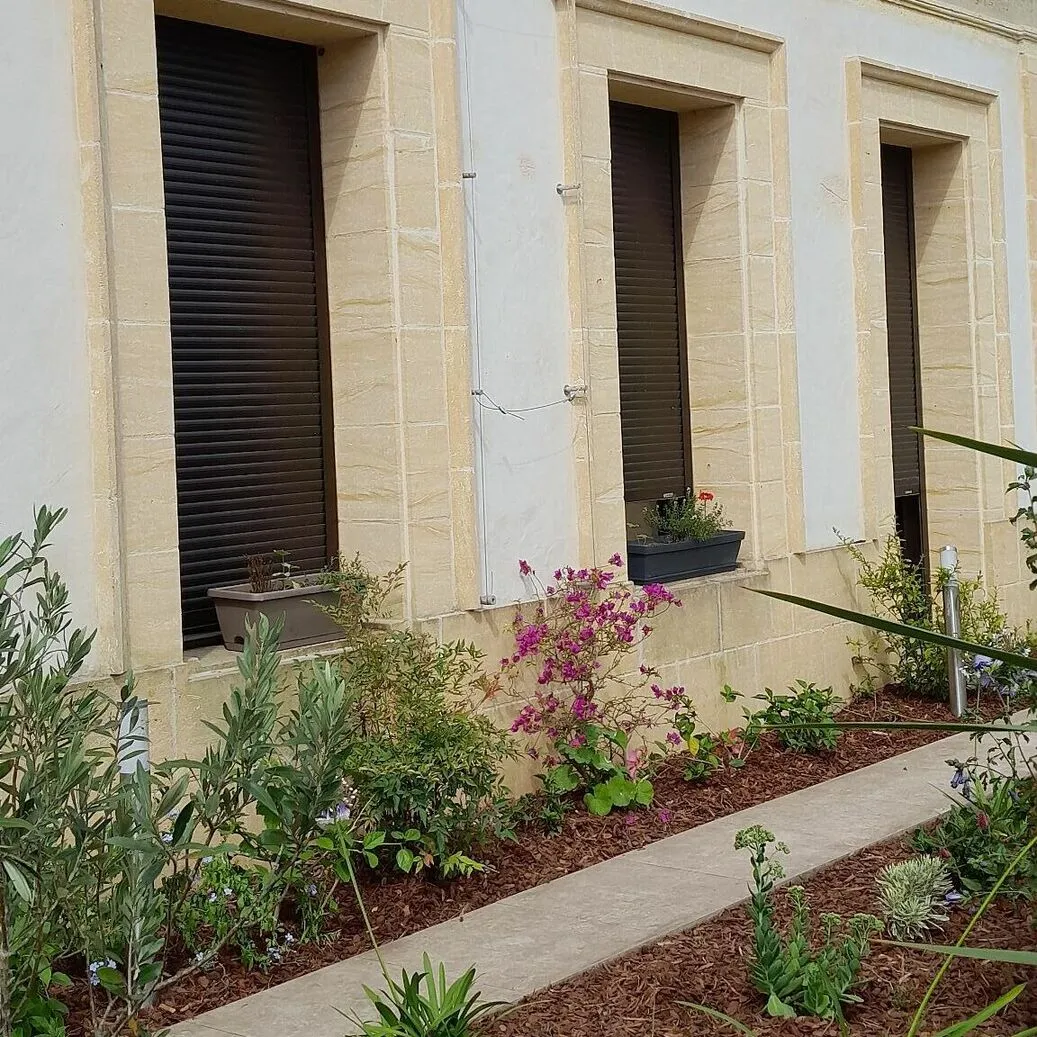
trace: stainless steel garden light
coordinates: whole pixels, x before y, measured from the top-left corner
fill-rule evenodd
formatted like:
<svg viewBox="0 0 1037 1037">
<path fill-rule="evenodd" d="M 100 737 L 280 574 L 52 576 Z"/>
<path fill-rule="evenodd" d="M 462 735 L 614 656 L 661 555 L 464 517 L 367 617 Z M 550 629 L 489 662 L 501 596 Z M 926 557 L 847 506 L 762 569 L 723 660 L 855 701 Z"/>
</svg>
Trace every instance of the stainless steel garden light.
<svg viewBox="0 0 1037 1037">
<path fill-rule="evenodd" d="M 960 618 L 959 585 L 957 576 L 958 554 L 956 547 L 951 544 L 940 549 L 940 566 L 945 575 L 943 586 L 944 631 L 950 637 L 961 638 Z M 953 714 L 956 718 L 962 716 L 967 706 L 967 695 L 965 679 L 960 650 L 947 648 L 947 664 L 950 706 Z"/>
</svg>

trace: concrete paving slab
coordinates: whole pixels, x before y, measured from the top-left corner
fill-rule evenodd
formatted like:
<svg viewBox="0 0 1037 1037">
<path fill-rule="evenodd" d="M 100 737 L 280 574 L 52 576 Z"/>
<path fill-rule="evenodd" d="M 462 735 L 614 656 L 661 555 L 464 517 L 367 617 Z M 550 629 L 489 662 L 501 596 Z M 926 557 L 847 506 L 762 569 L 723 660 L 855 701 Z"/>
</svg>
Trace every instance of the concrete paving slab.
<svg viewBox="0 0 1037 1037">
<path fill-rule="evenodd" d="M 733 851 L 734 833 L 751 824 L 762 824 L 792 846 L 786 866 L 789 881 L 798 880 L 873 843 L 898 835 L 938 816 L 950 808 L 947 759 L 972 755 L 968 735 L 958 735 L 709 823 L 537 887 L 386 945 L 382 950 L 391 976 L 420 968 L 423 953 L 445 963 L 451 980 L 475 963 L 478 987 L 486 998 L 512 1002 L 632 950 L 703 921 L 745 899 L 750 869 L 745 854 Z M 374 954 L 369 952 L 272 988 L 172 1028 L 173 1037 L 342 1037 L 356 1029 L 334 1009 L 371 1019 L 372 1013 L 361 987 L 380 988 L 384 985 Z"/>
</svg>

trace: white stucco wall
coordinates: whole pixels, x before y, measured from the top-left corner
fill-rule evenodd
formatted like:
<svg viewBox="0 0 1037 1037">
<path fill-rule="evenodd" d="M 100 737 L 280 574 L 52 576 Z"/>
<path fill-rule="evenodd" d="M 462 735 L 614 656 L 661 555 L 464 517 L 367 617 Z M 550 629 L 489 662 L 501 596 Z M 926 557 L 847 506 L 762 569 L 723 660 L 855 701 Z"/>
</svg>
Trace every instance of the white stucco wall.
<svg viewBox="0 0 1037 1037">
<path fill-rule="evenodd" d="M 92 533 L 88 363 L 86 341 L 78 160 L 69 17 L 66 0 L 5 0 L 0 37 L 0 256 L 0 537 L 32 525 L 33 505 L 66 506 L 71 513 L 56 537 L 53 558 L 69 586 L 77 622 L 92 627 L 95 622 Z"/>
<path fill-rule="evenodd" d="M 476 177 L 466 180 L 474 387 L 486 393 L 475 406 L 476 458 L 480 473 L 480 526 L 491 534 L 482 538 L 483 593 L 504 602 L 525 596 L 516 563 L 521 558 L 542 569 L 576 560 L 575 501 L 573 491 L 573 425 L 562 391 L 570 378 L 563 203 L 556 190 L 564 175 L 554 3 L 549 0 L 458 0 L 464 164 Z M 521 414 L 507 416 L 494 408 L 494 403 Z"/>
<path fill-rule="evenodd" d="M 999 94 L 1003 124 L 1005 194 L 1017 439 L 1028 446 L 1037 443 L 1027 264 L 1025 172 L 1017 47 L 1010 41 L 873 0 L 669 0 L 673 9 L 762 31 L 786 40 L 789 82 L 792 218 L 807 546 L 814 549 L 836 543 L 835 528 L 852 537 L 862 532 L 853 268 L 845 91 L 845 59 L 857 56 L 979 86 Z M 550 0 L 459 0 L 477 19 L 469 38 L 470 98 L 474 106 L 471 133 L 479 177 L 476 190 L 481 241 L 477 280 L 484 382 L 514 401 L 537 402 L 558 396 L 568 349 L 561 321 L 561 261 L 550 249 L 561 246 L 558 200 L 552 186 L 561 174 L 543 167 L 546 160 L 560 169 L 556 58 L 547 41 L 556 5 Z M 553 414 L 521 427 L 497 418 L 485 429 L 491 564 L 521 556 L 540 557 L 569 542 L 559 535 L 570 511 L 553 492 L 568 485 L 567 415 Z M 516 508 L 512 521 L 503 521 L 498 505 Z M 521 364 L 513 351 L 524 342 L 528 353 Z M 534 157 L 528 182 L 524 172 L 529 156 Z"/>
</svg>

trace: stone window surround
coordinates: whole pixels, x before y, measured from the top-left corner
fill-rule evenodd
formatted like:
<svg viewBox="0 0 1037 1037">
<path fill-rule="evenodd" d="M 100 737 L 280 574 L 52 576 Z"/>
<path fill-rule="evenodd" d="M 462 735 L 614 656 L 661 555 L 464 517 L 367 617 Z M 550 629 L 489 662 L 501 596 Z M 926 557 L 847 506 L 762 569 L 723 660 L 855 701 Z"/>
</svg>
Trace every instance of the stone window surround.
<svg viewBox="0 0 1037 1037">
<path fill-rule="evenodd" d="M 474 520 L 468 515 L 472 475 L 468 361 L 463 270 L 464 247 L 453 13 L 451 0 L 313 0 L 306 6 L 284 0 L 73 0 L 74 52 L 87 265 L 96 566 L 99 597 L 98 665 L 112 673 L 175 666 L 182 662 L 169 319 L 154 27 L 155 14 L 184 16 L 322 46 L 320 79 L 326 214 L 338 505 L 342 551 L 359 550 L 377 571 L 412 557 L 400 611 L 407 617 L 439 614 L 477 600 Z"/>
<path fill-rule="evenodd" d="M 854 58 L 847 67 L 858 348 L 862 453 L 861 470 L 866 538 L 873 539 L 892 528 L 893 501 L 882 226 L 880 145 L 887 142 L 913 148 L 915 163 L 918 313 L 923 422 L 928 426 L 995 441 L 1011 441 L 1014 434 L 999 108 L 995 94 L 908 71 Z M 992 458 L 971 457 L 960 449 L 926 439 L 924 449 L 930 550 L 955 542 L 966 572 L 1018 573 L 1018 550 L 1014 532 L 1007 523 L 1005 487 L 1014 474 L 1011 466 Z"/>
<path fill-rule="evenodd" d="M 574 370 L 583 372 L 590 392 L 575 456 L 582 555 L 601 563 L 616 551 L 624 552 L 627 534 L 622 475 L 608 117 L 609 98 L 668 108 L 681 113 L 681 166 L 693 461 L 697 485 L 715 490 L 737 525 L 747 531 L 742 560 L 760 562 L 802 550 L 803 533 L 797 378 L 792 289 L 785 53 L 780 41 L 737 28 L 613 0 L 578 0 L 575 21 L 561 22 L 566 135 L 571 164 L 569 183 L 582 183 L 581 193 L 569 206 L 569 246 Z"/>
</svg>

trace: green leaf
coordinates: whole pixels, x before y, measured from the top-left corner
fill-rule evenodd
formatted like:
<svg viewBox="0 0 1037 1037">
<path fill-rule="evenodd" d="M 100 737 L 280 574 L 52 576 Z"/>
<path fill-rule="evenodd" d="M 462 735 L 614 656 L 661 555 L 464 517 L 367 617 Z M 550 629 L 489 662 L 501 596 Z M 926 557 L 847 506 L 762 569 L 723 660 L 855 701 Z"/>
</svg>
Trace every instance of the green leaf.
<svg viewBox="0 0 1037 1037">
<path fill-rule="evenodd" d="M 579 787 L 580 782 L 575 770 L 571 766 L 564 765 L 553 768 L 548 775 L 552 790 L 562 793 L 572 792 Z"/>
<path fill-rule="evenodd" d="M 363 845 L 366 850 L 373 850 L 382 846 L 386 840 L 386 835 L 384 831 L 379 830 L 370 833 L 364 837 Z"/>
<path fill-rule="evenodd" d="M 654 795 L 654 789 L 650 781 L 643 779 L 637 782 L 634 789 L 634 800 L 638 805 L 645 806 L 651 805 Z"/>
<path fill-rule="evenodd" d="M 600 795 L 599 789 L 604 788 L 604 795 L 610 800 L 612 805 L 620 808 L 629 806 L 634 796 L 635 786 L 629 779 L 619 775 L 615 775 L 603 786 L 596 786 L 594 792 L 595 796 Z"/>
<path fill-rule="evenodd" d="M 921 435 L 964 447 L 971 450 L 1015 462 L 1025 467 L 1032 467 L 1037 468 L 1037 453 L 1012 446 L 1005 446 L 948 433 L 913 426 L 911 430 Z"/>
<path fill-rule="evenodd" d="M 124 993 L 126 989 L 124 979 L 120 972 L 115 969 L 107 967 L 102 967 L 97 970 L 96 976 L 101 986 L 110 993 L 120 995 Z"/>
<path fill-rule="evenodd" d="M 183 840 L 185 833 L 193 815 L 195 805 L 193 800 L 189 800 L 181 810 L 178 815 L 172 831 L 172 844 L 178 847 Z"/>
<path fill-rule="evenodd" d="M 959 957 L 1037 967 L 1037 951 L 1017 950 L 997 948 L 965 947 L 911 943 L 898 943 L 894 944 L 905 949 L 936 953 L 953 957 Z"/>
<path fill-rule="evenodd" d="M 613 804 L 612 800 L 604 784 L 598 784 L 592 793 L 587 793 L 584 797 L 584 801 L 587 808 L 590 813 L 596 816 L 605 816 L 611 811 Z"/>
<path fill-rule="evenodd" d="M 866 614 L 782 592 L 750 588 L 752 592 L 864 626 L 903 637 L 911 638 L 959 650 L 970 655 L 983 654 L 1024 670 L 1037 669 L 1035 658 L 1004 650 L 993 646 L 976 644 L 930 630 L 872 616 Z"/>
<path fill-rule="evenodd" d="M 947 1028 L 938 1032 L 934 1037 L 962 1037 L 974 1031 L 983 1023 L 999 1012 L 1018 997 L 1025 990 L 1025 984 L 1020 984 L 1000 997 L 985 1008 L 968 1019 Z"/>
<path fill-rule="evenodd" d="M 770 1016 L 778 1018 L 787 1018 L 792 1019 L 796 1018 L 796 1013 L 794 1009 L 780 999 L 777 995 L 772 993 L 769 997 L 765 1009 Z"/>
<path fill-rule="evenodd" d="M 751 1037 L 757 1037 L 755 1032 L 737 1020 L 721 1012 L 699 1004 L 681 1001 L 677 1001 L 676 1004 L 687 1009 L 701 1013 L 717 1021 L 727 1024 L 739 1033 Z"/>
<path fill-rule="evenodd" d="M 415 856 L 412 851 L 405 847 L 398 850 L 396 856 L 396 863 L 398 868 L 405 873 L 409 874 L 414 866 Z"/>
<path fill-rule="evenodd" d="M 20 898 L 27 903 L 31 903 L 33 898 L 32 894 L 32 890 L 26 878 L 22 872 L 12 861 L 5 859 L 3 862 L 3 868 Z"/>
</svg>

